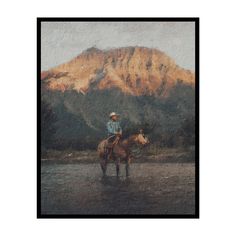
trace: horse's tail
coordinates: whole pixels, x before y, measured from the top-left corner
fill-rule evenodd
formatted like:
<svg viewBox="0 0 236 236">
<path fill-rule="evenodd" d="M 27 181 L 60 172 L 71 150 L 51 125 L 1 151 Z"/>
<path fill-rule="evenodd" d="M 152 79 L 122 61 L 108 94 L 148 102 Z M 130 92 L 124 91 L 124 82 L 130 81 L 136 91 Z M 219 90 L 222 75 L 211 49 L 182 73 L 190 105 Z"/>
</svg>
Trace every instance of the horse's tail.
<svg viewBox="0 0 236 236">
<path fill-rule="evenodd" d="M 102 140 L 98 145 L 97 150 L 100 156 L 102 153 L 102 155 L 106 152 L 106 148 L 107 140 L 105 139 L 106 140 Z"/>
</svg>

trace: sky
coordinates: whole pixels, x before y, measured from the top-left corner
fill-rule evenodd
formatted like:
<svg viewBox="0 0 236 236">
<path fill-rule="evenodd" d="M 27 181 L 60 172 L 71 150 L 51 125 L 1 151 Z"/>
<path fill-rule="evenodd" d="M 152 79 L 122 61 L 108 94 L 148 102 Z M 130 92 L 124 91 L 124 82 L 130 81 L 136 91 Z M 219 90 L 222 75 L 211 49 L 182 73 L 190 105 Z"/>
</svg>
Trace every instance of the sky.
<svg viewBox="0 0 236 236">
<path fill-rule="evenodd" d="M 141 46 L 159 49 L 174 59 L 177 64 L 182 67 L 190 70 L 194 72 L 195 68 L 195 27 L 194 22 L 42 22 L 41 33 L 41 70 L 47 70 L 62 63 L 67 62 L 75 57 L 88 48 L 92 47 L 96 47 L 100 49 L 106 49 L 130 46 Z"/>
</svg>

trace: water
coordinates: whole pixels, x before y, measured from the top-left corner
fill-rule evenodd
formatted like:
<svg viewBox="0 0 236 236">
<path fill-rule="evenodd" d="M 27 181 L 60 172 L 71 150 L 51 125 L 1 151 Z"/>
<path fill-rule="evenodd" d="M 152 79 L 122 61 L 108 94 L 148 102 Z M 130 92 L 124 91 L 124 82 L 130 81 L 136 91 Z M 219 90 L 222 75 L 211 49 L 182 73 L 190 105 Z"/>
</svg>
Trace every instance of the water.
<svg viewBox="0 0 236 236">
<path fill-rule="evenodd" d="M 46 162 L 42 163 L 41 180 L 41 214 L 194 214 L 195 208 L 195 178 L 194 174 L 195 170 L 193 163 L 141 163 L 131 164 L 131 177 L 125 178 L 125 166 L 121 164 L 121 175 L 119 179 L 115 175 L 115 164 L 108 165 L 107 177 L 103 178 L 99 164 L 63 164 Z"/>
</svg>

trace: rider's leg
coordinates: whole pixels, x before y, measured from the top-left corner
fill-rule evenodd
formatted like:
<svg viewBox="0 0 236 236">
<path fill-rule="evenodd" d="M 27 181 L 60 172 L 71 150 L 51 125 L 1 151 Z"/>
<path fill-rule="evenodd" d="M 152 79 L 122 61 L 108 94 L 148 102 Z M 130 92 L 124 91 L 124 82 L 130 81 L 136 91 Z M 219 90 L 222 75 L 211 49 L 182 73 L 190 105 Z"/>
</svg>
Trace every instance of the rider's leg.
<svg viewBox="0 0 236 236">
<path fill-rule="evenodd" d="M 113 145 L 114 137 L 108 140 L 110 141 L 107 143 L 105 150 L 106 148 L 106 159 L 109 160 L 112 154 L 113 149 Z"/>
</svg>

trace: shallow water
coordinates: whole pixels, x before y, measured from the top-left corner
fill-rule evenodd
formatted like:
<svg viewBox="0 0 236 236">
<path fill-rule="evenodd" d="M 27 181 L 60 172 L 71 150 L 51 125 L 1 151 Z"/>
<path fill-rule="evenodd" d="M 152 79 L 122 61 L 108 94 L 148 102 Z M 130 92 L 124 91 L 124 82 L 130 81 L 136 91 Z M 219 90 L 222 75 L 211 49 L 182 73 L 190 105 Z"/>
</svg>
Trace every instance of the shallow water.
<svg viewBox="0 0 236 236">
<path fill-rule="evenodd" d="M 107 178 L 103 178 L 99 164 L 64 164 L 43 162 L 41 170 L 41 214 L 194 214 L 195 208 L 195 168 L 193 163 L 137 163 L 131 164 L 131 177 L 125 178 L 125 166 L 121 164 L 121 175 L 118 179 L 115 175 L 115 164 L 108 164 Z"/>
</svg>

